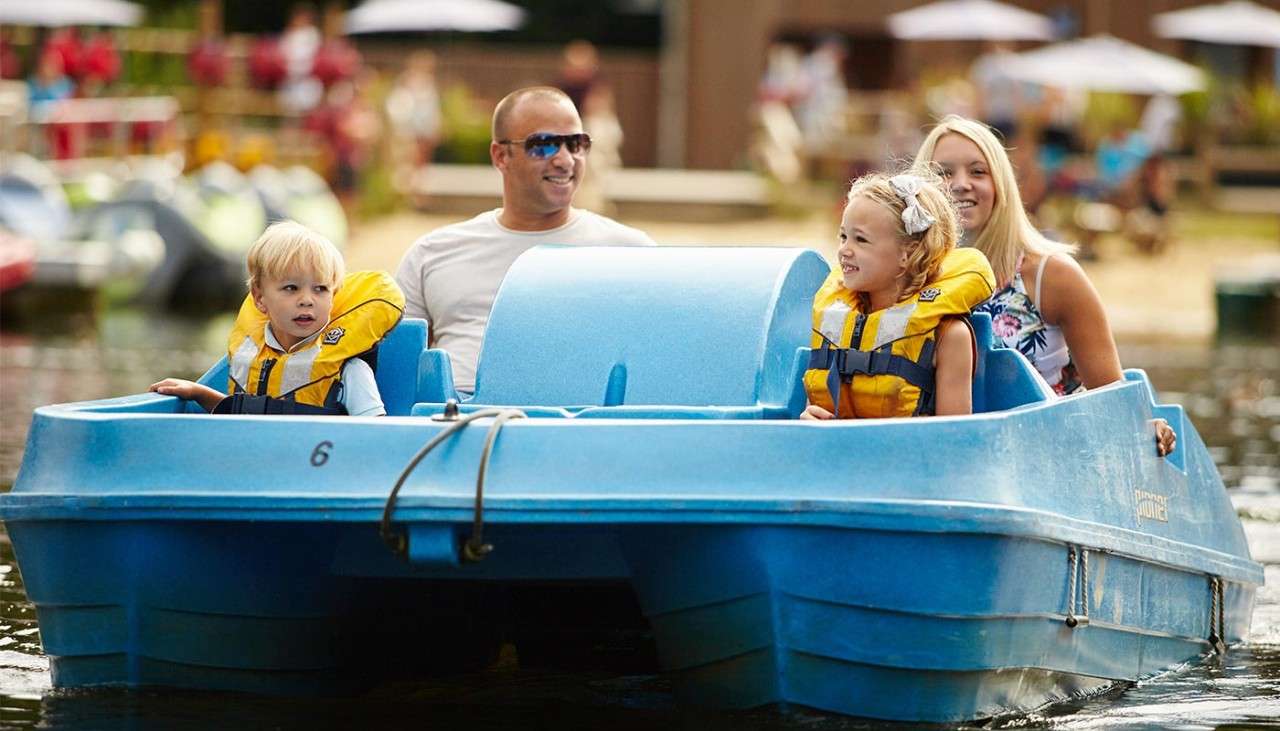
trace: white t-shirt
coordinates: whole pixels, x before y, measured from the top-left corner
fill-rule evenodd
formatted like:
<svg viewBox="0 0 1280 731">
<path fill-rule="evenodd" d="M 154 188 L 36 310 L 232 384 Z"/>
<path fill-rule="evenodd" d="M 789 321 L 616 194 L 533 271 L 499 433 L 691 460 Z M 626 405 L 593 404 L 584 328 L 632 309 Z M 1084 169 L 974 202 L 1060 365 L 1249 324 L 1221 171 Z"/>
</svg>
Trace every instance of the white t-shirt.
<svg viewBox="0 0 1280 731">
<path fill-rule="evenodd" d="M 499 287 L 508 270 L 518 256 L 532 247 L 544 244 L 573 245 L 654 245 L 654 241 L 645 233 L 589 211 L 574 209 L 569 222 L 559 228 L 535 232 L 515 231 L 502 226 L 498 220 L 500 208 L 480 214 L 472 219 L 438 229 L 420 238 L 406 251 L 394 277 L 406 296 L 405 316 L 429 320 L 431 331 L 431 347 L 445 349 L 450 355 L 456 389 L 466 393 L 474 392 L 476 368 L 484 330 Z"/>
<path fill-rule="evenodd" d="M 376 383 L 374 372 L 367 362 L 357 357 L 352 357 L 344 363 L 340 376 L 343 389 L 339 401 L 347 410 L 349 416 L 381 416 L 387 414 Z M 285 352 L 268 323 L 265 327 L 264 338 L 267 345 L 280 352 Z M 319 331 L 311 337 L 318 335 Z"/>
</svg>

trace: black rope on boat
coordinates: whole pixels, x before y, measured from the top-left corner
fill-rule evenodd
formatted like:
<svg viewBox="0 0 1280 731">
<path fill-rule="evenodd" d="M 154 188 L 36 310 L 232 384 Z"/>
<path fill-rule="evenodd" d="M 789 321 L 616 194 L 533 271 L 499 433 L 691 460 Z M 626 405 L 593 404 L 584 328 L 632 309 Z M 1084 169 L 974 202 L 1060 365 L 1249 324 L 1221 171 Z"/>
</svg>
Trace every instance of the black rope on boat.
<svg viewBox="0 0 1280 731">
<path fill-rule="evenodd" d="M 473 422 L 481 418 L 498 417 L 491 427 L 482 456 L 478 474 L 473 533 L 461 549 L 460 558 L 465 561 L 480 561 L 493 549 L 492 545 L 483 544 L 480 539 L 482 528 L 482 492 L 484 477 L 497 432 L 505 421 L 526 416 L 522 411 L 492 408 L 479 410 L 457 418 L 455 408 L 447 411 L 445 421 L 451 421 L 449 425 L 430 440 L 417 452 L 401 472 L 387 499 L 379 530 L 383 542 L 395 554 L 402 557 L 407 554 L 408 542 L 406 533 L 393 525 L 392 517 L 397 497 L 408 477 L 421 461 L 438 446 Z"/>
<path fill-rule="evenodd" d="M 1068 577 L 1066 577 L 1066 626 L 1074 628 L 1076 624 L 1075 611 L 1075 585 L 1076 563 L 1075 548 L 1073 544 L 1066 547 L 1066 561 L 1068 561 Z"/>
<path fill-rule="evenodd" d="M 1078 547 L 1068 543 L 1069 576 L 1068 583 L 1068 606 L 1065 620 L 1065 624 L 1070 628 L 1089 624 L 1088 593 L 1088 550 L 1082 546 Z M 1079 577 L 1079 589 L 1077 592 L 1077 581 Z"/>
<path fill-rule="evenodd" d="M 504 424 L 511 419 L 524 418 L 525 414 L 518 410 L 504 410 L 496 416 L 488 431 L 477 474 L 472 535 L 463 544 L 460 554 L 462 560 L 468 562 L 480 562 L 493 550 L 493 546 L 483 542 L 483 485 L 493 447 L 499 432 Z"/>
<path fill-rule="evenodd" d="M 1080 547 L 1081 559 L 1081 589 L 1080 593 L 1081 613 L 1081 617 L 1077 618 L 1077 624 L 1086 626 L 1089 622 L 1089 598 L 1088 559 L 1089 553 L 1087 549 L 1082 546 Z"/>
<path fill-rule="evenodd" d="M 1224 582 L 1219 577 L 1209 576 L 1209 586 L 1211 595 L 1210 612 L 1210 630 L 1208 641 L 1214 653 L 1220 656 L 1224 656 L 1226 652 L 1225 633 Z"/>
</svg>

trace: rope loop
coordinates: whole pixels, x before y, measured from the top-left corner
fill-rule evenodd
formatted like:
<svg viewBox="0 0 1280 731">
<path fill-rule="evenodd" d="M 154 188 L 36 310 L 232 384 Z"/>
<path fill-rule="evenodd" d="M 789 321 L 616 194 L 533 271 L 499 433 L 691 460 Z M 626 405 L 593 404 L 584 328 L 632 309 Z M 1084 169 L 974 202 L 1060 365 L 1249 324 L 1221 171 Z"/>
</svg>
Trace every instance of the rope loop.
<svg viewBox="0 0 1280 731">
<path fill-rule="evenodd" d="M 1078 625 L 1078 620 L 1075 615 L 1076 603 L 1076 581 L 1078 570 L 1078 555 L 1075 545 L 1068 545 L 1069 576 L 1068 577 L 1068 604 L 1065 623 L 1069 628 L 1074 628 Z"/>
<path fill-rule="evenodd" d="M 1225 656 L 1227 649 L 1226 643 L 1224 597 L 1225 583 L 1221 578 L 1214 576 L 1209 576 L 1210 602 L 1209 631 L 1208 641 L 1212 652 L 1220 657 Z"/>
<path fill-rule="evenodd" d="M 493 546 L 483 542 L 483 487 L 488 465 L 497 435 L 504 423 L 514 418 L 525 418 L 526 414 L 518 409 L 485 408 L 462 416 L 456 416 L 456 407 L 446 420 L 448 425 L 424 445 L 413 457 L 402 471 L 388 496 L 381 521 L 379 532 L 384 543 L 396 556 L 405 557 L 408 547 L 407 534 L 393 524 L 392 517 L 397 497 L 408 477 L 423 459 L 441 444 L 476 420 L 493 417 L 495 422 L 490 426 L 482 453 L 477 475 L 472 534 L 459 549 L 459 559 L 463 562 L 477 562 L 482 560 L 493 550 Z"/>
<path fill-rule="evenodd" d="M 1068 579 L 1068 605 L 1065 620 L 1065 624 L 1070 628 L 1089 624 L 1088 554 L 1088 550 L 1082 546 L 1068 545 L 1069 574 Z"/>
</svg>

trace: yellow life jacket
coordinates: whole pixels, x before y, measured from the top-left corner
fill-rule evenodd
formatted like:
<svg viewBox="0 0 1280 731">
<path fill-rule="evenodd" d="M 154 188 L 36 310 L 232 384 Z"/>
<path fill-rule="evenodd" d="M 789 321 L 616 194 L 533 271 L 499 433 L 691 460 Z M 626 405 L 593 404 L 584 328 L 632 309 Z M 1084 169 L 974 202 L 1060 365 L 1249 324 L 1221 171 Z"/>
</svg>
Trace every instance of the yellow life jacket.
<svg viewBox="0 0 1280 731">
<path fill-rule="evenodd" d="M 809 401 L 841 417 L 875 418 L 934 414 L 934 354 L 937 329 L 947 317 L 964 316 L 994 293 L 994 274 L 985 256 L 975 248 L 957 248 L 947 254 L 936 277 L 925 285 L 919 293 L 895 305 L 869 314 L 863 313 L 855 293 L 844 287 L 841 269 L 836 267 L 816 294 L 813 309 L 812 353 L 804 381 Z"/>
<path fill-rule="evenodd" d="M 330 321 L 314 335 L 284 353 L 267 345 L 265 334 L 268 316 L 256 308 L 251 292 L 244 300 L 228 340 L 229 396 L 218 409 L 218 413 L 347 413 L 341 405 L 340 375 L 343 365 L 351 358 L 370 351 L 400 321 L 405 303 L 404 295 L 391 277 L 384 272 L 364 271 L 347 274 L 335 294 Z M 251 397 L 270 397 L 254 401 Z"/>
</svg>

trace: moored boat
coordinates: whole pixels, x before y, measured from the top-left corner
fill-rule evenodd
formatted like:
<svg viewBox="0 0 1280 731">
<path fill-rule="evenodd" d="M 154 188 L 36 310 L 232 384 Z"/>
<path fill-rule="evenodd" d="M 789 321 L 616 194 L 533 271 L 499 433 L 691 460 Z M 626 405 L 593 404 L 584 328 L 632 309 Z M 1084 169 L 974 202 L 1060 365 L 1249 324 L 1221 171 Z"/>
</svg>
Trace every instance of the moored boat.
<svg viewBox="0 0 1280 731">
<path fill-rule="evenodd" d="M 31 241 L 0 230 L 0 294 L 20 286 L 30 280 L 34 272 L 36 260 L 35 248 Z"/>
<path fill-rule="evenodd" d="M 794 249 L 550 248 L 531 250 L 512 267 L 495 304 L 480 357 L 476 393 L 456 410 L 448 356 L 426 348 L 424 323 L 403 321 L 379 348 L 376 373 L 390 415 L 385 418 L 207 416 L 174 398 L 144 395 L 38 409 L 15 488 L 0 501 L 57 686 L 156 685 L 280 692 L 324 690 L 392 665 L 461 667 L 483 663 L 506 637 L 525 655 L 521 617 L 532 586 L 560 602 L 549 610 L 604 629 L 629 627 L 626 602 L 593 601 L 599 597 L 634 597 L 680 700 L 713 708 L 792 704 L 875 718 L 945 722 L 1022 711 L 1160 672 L 1244 637 L 1261 577 L 1209 454 L 1180 407 L 1158 404 L 1143 373 L 1086 394 L 1056 399 L 1018 352 L 991 347 L 988 321 L 975 317 L 980 347 L 972 416 L 812 423 L 794 420 L 802 406 L 812 296 L 829 269 L 818 255 Z M 1149 420 L 1166 418 L 1178 434 L 1179 449 L 1168 459 L 1156 456 Z M 223 362 L 201 379 L 219 387 L 227 380 Z M 439 437 L 439 446 L 414 466 L 423 446 Z"/>
</svg>

